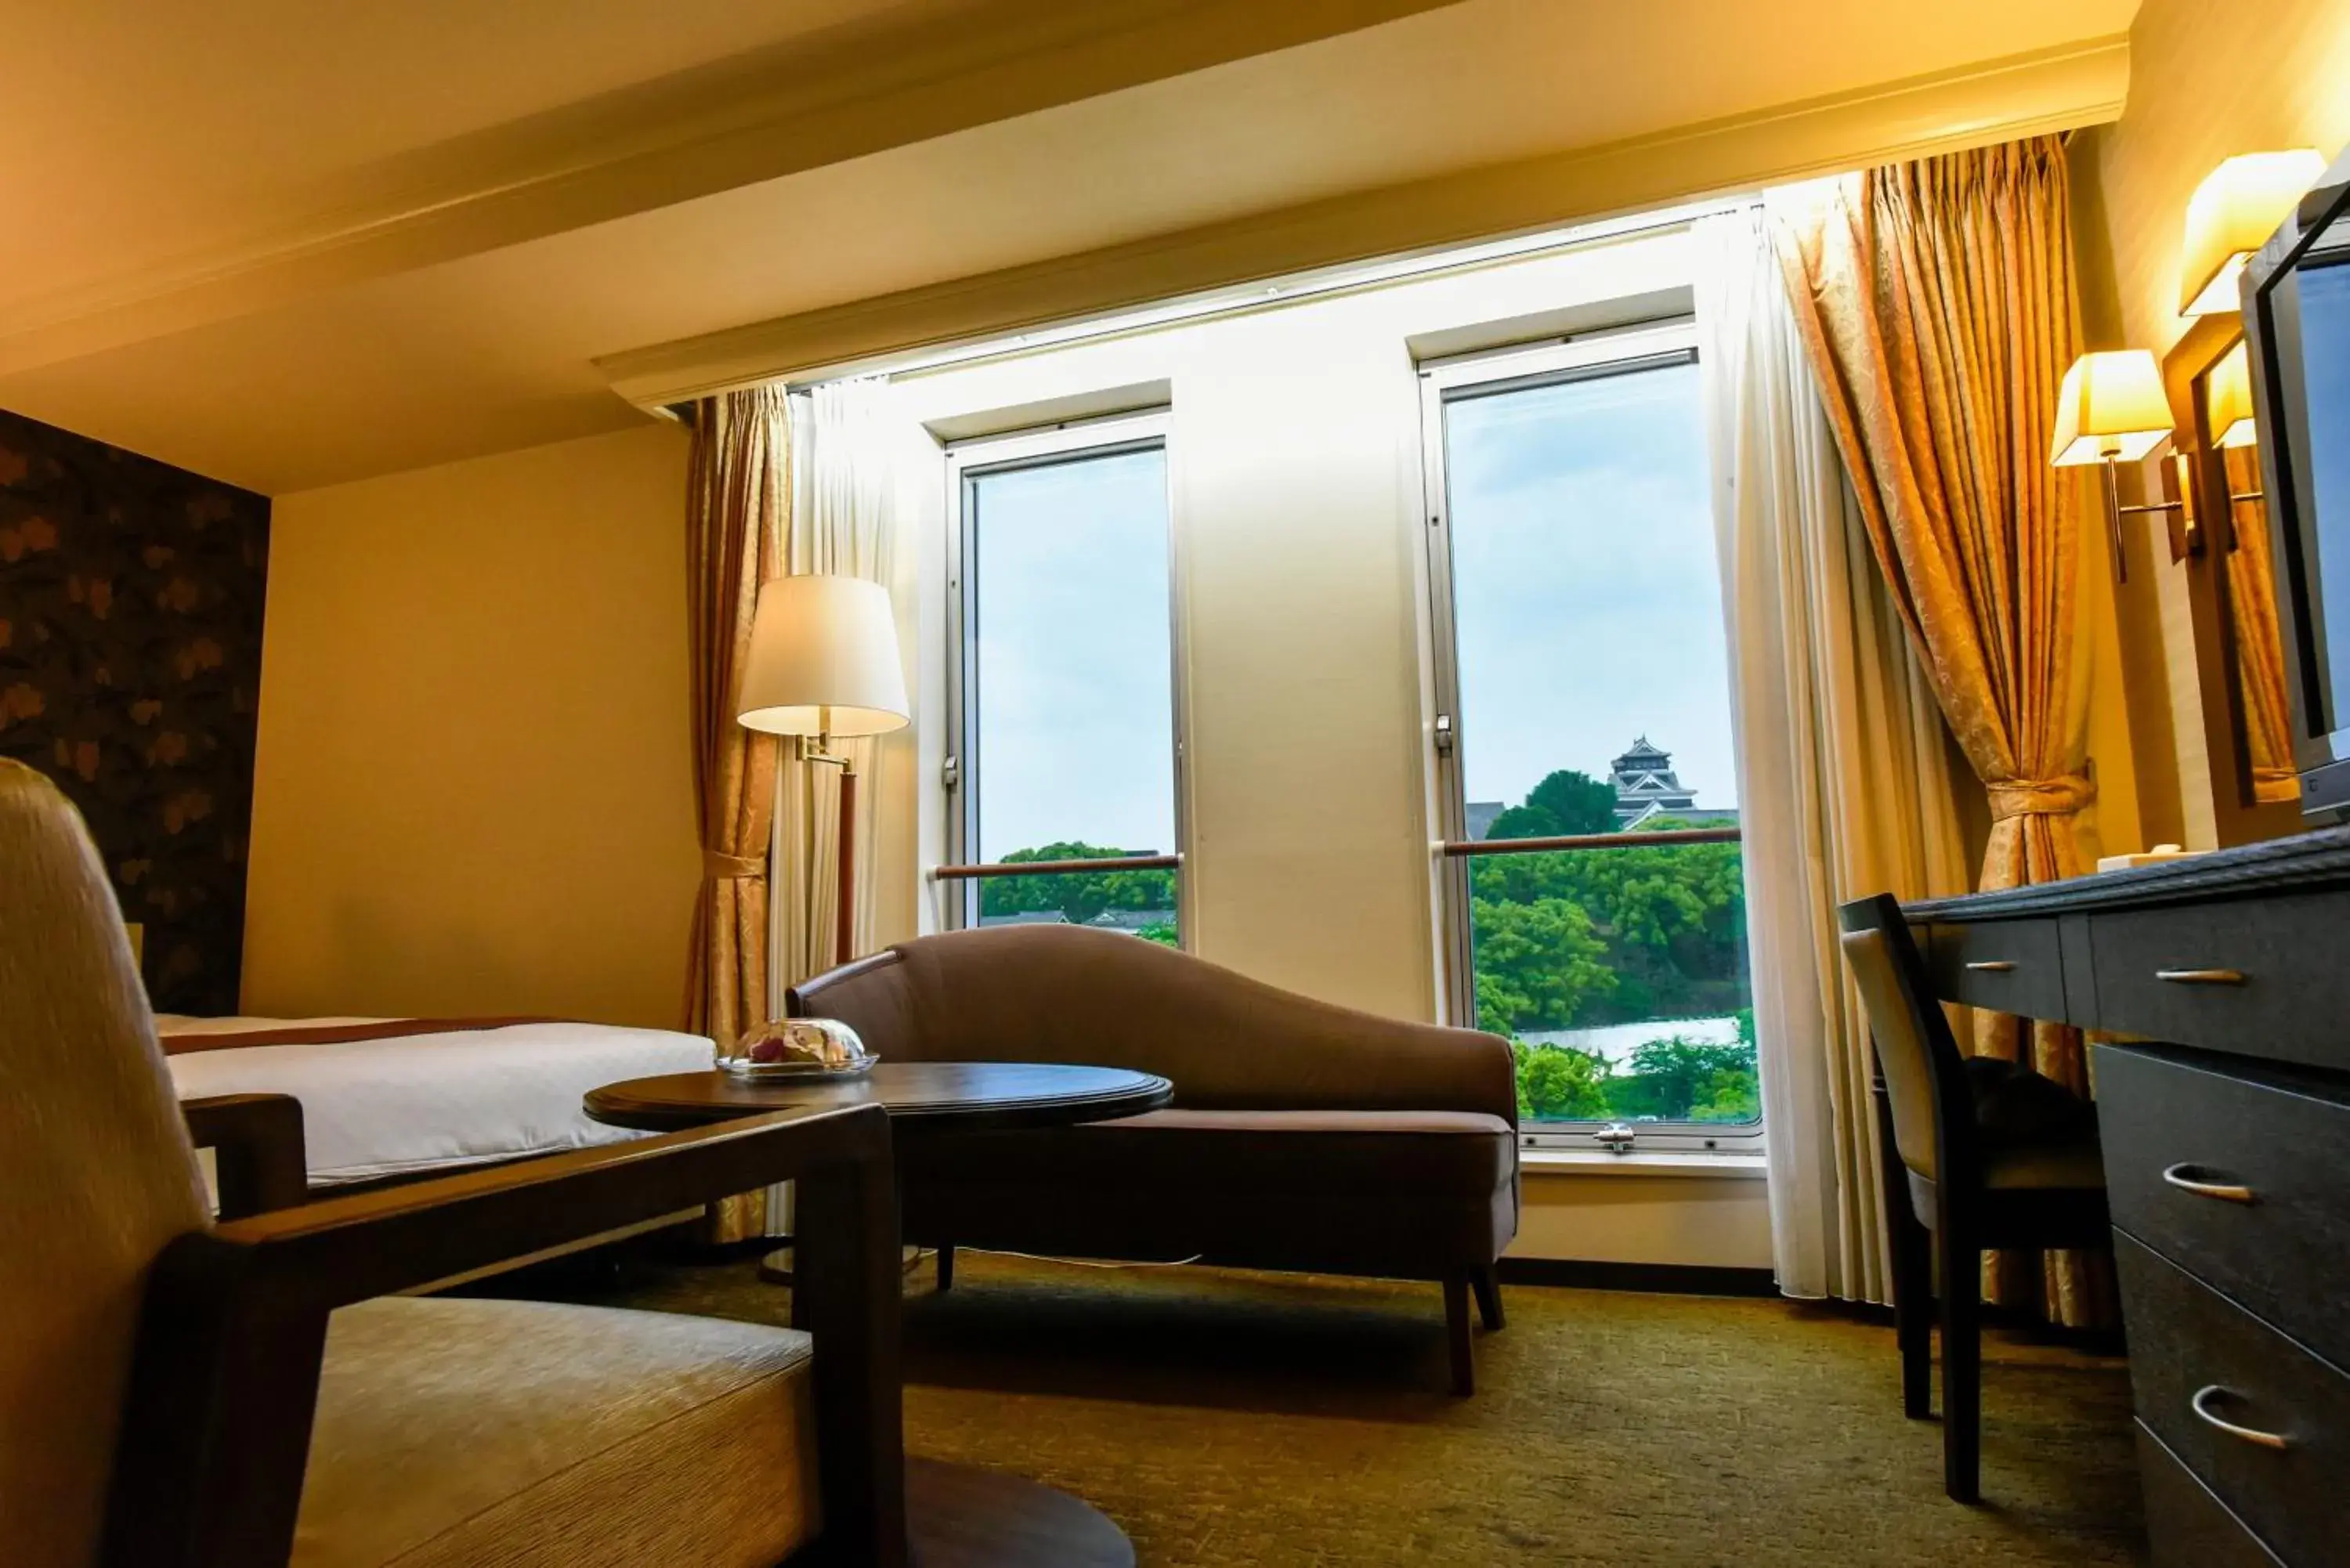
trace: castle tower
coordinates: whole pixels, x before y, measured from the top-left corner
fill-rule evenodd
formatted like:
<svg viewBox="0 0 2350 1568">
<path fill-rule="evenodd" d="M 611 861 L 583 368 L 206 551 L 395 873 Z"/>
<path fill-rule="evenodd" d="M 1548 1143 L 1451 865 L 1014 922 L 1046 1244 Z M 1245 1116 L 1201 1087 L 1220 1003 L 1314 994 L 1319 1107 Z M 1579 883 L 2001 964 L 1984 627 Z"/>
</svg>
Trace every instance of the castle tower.
<svg viewBox="0 0 2350 1568">
<path fill-rule="evenodd" d="M 1615 815 L 1620 827 L 1659 815 L 1683 815 L 1695 808 L 1695 793 L 1683 787 L 1671 769 L 1669 753 L 1652 744 L 1644 734 L 1624 753 L 1614 759 L 1611 782 L 1616 796 Z"/>
</svg>

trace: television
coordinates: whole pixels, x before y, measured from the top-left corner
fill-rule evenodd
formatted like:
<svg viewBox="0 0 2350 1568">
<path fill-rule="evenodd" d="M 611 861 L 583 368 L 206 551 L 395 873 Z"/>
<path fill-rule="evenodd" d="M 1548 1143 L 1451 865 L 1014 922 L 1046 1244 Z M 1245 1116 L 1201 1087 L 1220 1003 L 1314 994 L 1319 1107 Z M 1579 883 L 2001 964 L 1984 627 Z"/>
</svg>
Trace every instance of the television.
<svg viewBox="0 0 2350 1568">
<path fill-rule="evenodd" d="M 2304 815 L 2324 823 L 2350 820 L 2350 153 L 2334 163 L 2245 269 L 2241 286 L 2266 506 L 2277 565 L 2278 615 Z"/>
</svg>

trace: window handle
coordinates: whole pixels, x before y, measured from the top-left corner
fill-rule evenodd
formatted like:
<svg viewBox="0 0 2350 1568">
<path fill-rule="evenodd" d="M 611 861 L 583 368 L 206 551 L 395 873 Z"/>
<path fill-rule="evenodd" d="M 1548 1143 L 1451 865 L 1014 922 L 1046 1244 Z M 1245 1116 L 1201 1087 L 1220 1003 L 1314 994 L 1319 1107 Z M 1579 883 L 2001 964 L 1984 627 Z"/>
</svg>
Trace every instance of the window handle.
<svg viewBox="0 0 2350 1568">
<path fill-rule="evenodd" d="M 2256 1193 L 2247 1185 L 2207 1181 L 2193 1174 L 2200 1168 L 2190 1163 L 2182 1162 L 2165 1168 L 2161 1173 L 2162 1179 L 2176 1189 L 2215 1199 L 2247 1205 L 2256 1202 Z"/>
<path fill-rule="evenodd" d="M 2004 973 L 2015 970 L 2017 966 L 2013 961 L 1998 960 L 1994 961 L 1976 961 L 1965 962 L 1964 968 L 1970 972 Z"/>
<path fill-rule="evenodd" d="M 1449 714 L 1438 714 L 1435 720 L 1433 740 L 1436 751 L 1442 755 L 1451 755 L 1454 748 L 1455 739 L 1452 717 Z"/>
<path fill-rule="evenodd" d="M 2220 1431 L 2247 1443 L 2274 1450 L 2285 1450 L 2293 1446 L 2293 1440 L 2285 1435 L 2241 1426 L 2227 1420 L 2212 1412 L 2208 1404 L 2215 1397 L 2227 1395 L 2231 1392 L 2218 1384 L 2199 1388 L 2190 1398 L 2190 1410 L 2203 1422 Z"/>
<path fill-rule="evenodd" d="M 1628 1152 L 1637 1139 L 1637 1130 L 1620 1120 L 1609 1123 L 1591 1135 L 1594 1140 L 1616 1154 L 1623 1154 Z"/>
</svg>

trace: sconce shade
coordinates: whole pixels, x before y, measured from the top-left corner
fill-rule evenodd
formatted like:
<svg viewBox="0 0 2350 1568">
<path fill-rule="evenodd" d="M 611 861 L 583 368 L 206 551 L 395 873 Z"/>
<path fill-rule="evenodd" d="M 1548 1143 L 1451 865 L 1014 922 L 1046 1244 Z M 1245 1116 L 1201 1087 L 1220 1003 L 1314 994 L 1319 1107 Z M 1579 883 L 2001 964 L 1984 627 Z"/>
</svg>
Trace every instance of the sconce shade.
<svg viewBox="0 0 2350 1568">
<path fill-rule="evenodd" d="M 2251 446 L 2259 441 L 2250 379 L 2247 346 L 2241 341 L 2211 368 L 2205 377 L 2205 409 L 2207 428 L 2215 445 L 2227 448 Z"/>
<path fill-rule="evenodd" d="M 2149 350 L 2132 349 L 2084 354 L 2067 371 L 2061 388 L 2051 461 L 2057 467 L 2098 462 L 2109 457 L 2122 462 L 2141 460 L 2169 434 L 2174 421 L 2158 365 Z"/>
<path fill-rule="evenodd" d="M 2240 276 L 2250 255 L 2266 243 L 2303 194 L 2325 172 L 2326 160 L 2314 149 L 2245 154 L 2225 160 L 2198 186 L 2188 205 L 2181 267 L 2180 313 L 2190 316 L 2236 313 L 2241 308 Z"/>
<path fill-rule="evenodd" d="M 763 585 L 756 607 L 747 663 L 740 680 L 738 721 L 747 728 L 777 734 L 854 737 L 881 733 L 903 727 L 910 719 L 892 609 L 886 588 L 866 579 L 827 575 L 802 575 L 778 578 Z"/>
</svg>

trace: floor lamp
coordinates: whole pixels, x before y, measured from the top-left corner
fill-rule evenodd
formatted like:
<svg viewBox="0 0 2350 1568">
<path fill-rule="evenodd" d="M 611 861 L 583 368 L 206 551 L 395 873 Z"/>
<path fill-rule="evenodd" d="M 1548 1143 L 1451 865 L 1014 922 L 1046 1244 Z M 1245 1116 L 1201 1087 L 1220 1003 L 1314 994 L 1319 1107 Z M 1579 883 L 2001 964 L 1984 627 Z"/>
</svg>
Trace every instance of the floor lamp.
<svg viewBox="0 0 2350 1568">
<path fill-rule="evenodd" d="M 838 816 L 836 963 L 853 958 L 856 774 L 850 759 L 827 750 L 832 739 L 877 735 L 903 727 L 910 721 L 892 608 L 887 589 L 867 579 L 832 575 L 800 575 L 770 580 L 760 591 L 738 701 L 740 724 L 761 732 L 814 738 L 801 753 L 810 769 L 829 765 L 841 770 Z"/>
<path fill-rule="evenodd" d="M 800 753 L 811 774 L 823 765 L 841 770 L 837 826 L 835 962 L 847 963 L 853 956 L 856 774 L 851 760 L 827 749 L 832 739 L 877 735 L 902 728 L 910 721 L 892 608 L 886 588 L 867 579 L 828 575 L 798 575 L 770 580 L 761 587 L 738 698 L 738 722 L 754 731 L 813 739 Z M 760 1275 L 773 1283 L 793 1283 L 789 1236 L 777 1236 L 783 1247 L 764 1258 Z"/>
</svg>

